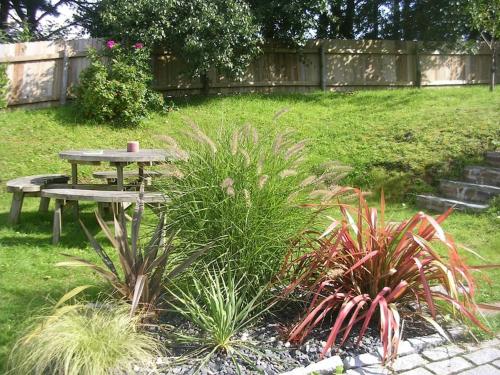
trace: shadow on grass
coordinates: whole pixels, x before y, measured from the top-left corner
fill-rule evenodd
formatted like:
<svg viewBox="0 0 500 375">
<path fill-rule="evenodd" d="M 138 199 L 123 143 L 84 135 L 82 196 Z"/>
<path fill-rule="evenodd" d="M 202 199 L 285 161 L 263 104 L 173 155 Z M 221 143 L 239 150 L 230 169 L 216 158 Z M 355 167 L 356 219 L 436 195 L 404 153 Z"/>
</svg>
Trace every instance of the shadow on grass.
<svg viewBox="0 0 500 375">
<path fill-rule="evenodd" d="M 229 98 L 234 98 L 244 100 L 250 99 L 265 100 L 270 100 L 276 102 L 282 101 L 285 105 L 291 102 L 313 103 L 326 106 L 331 106 L 337 101 L 356 106 L 364 106 L 374 104 L 382 104 L 386 103 L 396 107 L 406 105 L 420 95 L 420 90 L 410 88 L 409 89 L 389 90 L 364 90 L 348 92 L 333 91 L 331 92 L 315 91 L 306 93 L 260 93 L 226 94 L 224 95 L 212 94 L 206 96 L 200 95 L 177 97 L 166 97 L 166 103 L 170 105 L 172 104 L 179 108 L 195 107 L 209 105 L 215 102 Z M 370 95 L 363 95 L 368 92 L 376 94 Z"/>
<path fill-rule="evenodd" d="M 45 213 L 41 213 L 34 211 L 22 212 L 19 224 L 13 226 L 7 225 L 8 213 L 0 213 L 0 230 L 5 230 L 5 234 L 0 237 L 0 244 L 5 247 L 30 246 L 44 248 L 53 248 L 52 241 L 52 212 Z M 75 219 L 70 207 L 63 212 L 62 223 L 62 231 L 59 246 L 64 247 L 84 248 L 88 246 L 88 241 L 79 223 Z M 97 235 L 100 231 L 94 213 L 88 210 L 88 206 L 82 206 L 86 209 L 80 212 L 80 220 L 82 220 L 93 235 Z"/>
</svg>

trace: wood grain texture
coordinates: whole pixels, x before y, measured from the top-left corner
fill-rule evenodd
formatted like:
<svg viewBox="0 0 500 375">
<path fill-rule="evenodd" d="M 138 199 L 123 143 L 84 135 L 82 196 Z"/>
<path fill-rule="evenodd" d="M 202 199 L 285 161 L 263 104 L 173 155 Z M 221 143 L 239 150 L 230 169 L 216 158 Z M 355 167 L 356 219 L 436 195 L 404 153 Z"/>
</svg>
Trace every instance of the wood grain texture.
<svg viewBox="0 0 500 375">
<path fill-rule="evenodd" d="M 73 189 L 43 189 L 40 196 L 44 197 L 64 200 L 73 201 L 92 201 L 97 202 L 118 203 L 127 202 L 132 203 L 136 202 L 139 196 L 139 192 L 131 191 L 111 191 L 95 190 Z M 158 192 L 145 192 L 143 197 L 144 203 L 162 203 L 166 201 L 166 197 L 162 194 Z"/>
</svg>

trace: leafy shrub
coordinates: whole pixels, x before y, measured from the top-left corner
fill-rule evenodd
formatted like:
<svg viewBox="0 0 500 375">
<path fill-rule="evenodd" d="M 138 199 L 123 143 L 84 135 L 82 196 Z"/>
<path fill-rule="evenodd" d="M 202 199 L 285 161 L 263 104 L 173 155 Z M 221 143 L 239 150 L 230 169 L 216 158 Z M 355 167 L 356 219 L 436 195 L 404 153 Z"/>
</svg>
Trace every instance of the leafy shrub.
<svg viewBox="0 0 500 375">
<path fill-rule="evenodd" d="M 385 359 L 393 358 L 396 354 L 402 328 L 401 318 L 408 314 L 414 314 L 412 307 L 417 309 L 416 313 L 430 322 L 439 332 L 443 331 L 435 320 L 440 313 L 450 313 L 455 319 L 484 328 L 474 314 L 476 307 L 474 300 L 475 283 L 468 266 L 463 261 L 452 238 L 444 232 L 440 225 L 448 216 L 451 210 L 443 214 L 436 219 L 421 212 L 401 223 L 385 223 L 384 218 L 384 200 L 382 196 L 380 215 L 375 208 L 370 208 L 359 192 L 359 205 L 357 209 L 340 204 L 341 221 L 334 220 L 324 233 L 307 233 L 298 244 L 298 256 L 287 265 L 292 279 L 286 293 L 298 288 L 310 296 L 310 304 L 302 319 L 290 332 L 290 341 L 302 341 L 314 327 L 323 322 L 328 313 L 333 312 L 337 314 L 323 350 L 323 354 L 336 343 L 338 336 L 342 334 L 339 344 L 343 344 L 356 324 L 361 324 L 359 339 L 363 337 L 369 324 L 378 320 Z M 436 248 L 442 244 L 448 251 L 448 258 L 440 256 Z M 440 285 L 442 289 L 430 288 L 434 285 Z"/>
<path fill-rule="evenodd" d="M 133 218 L 130 245 L 128 239 L 125 218 L 123 211 L 119 221 L 115 215 L 114 220 L 115 235 L 113 235 L 110 229 L 100 215 L 96 213 L 97 219 L 103 231 L 117 252 L 121 267 L 122 278 L 115 265 L 104 249 L 89 232 L 82 222 L 81 224 L 91 244 L 102 260 L 107 269 L 101 267 L 81 258 L 69 255 L 70 260 L 58 263 L 59 266 L 81 266 L 88 267 L 95 271 L 111 284 L 116 291 L 124 298 L 132 303 L 132 314 L 139 306 L 145 310 L 154 311 L 164 288 L 164 276 L 170 280 L 187 269 L 208 247 L 197 251 L 170 271 L 166 272 L 168 261 L 172 259 L 174 248 L 173 241 L 175 233 L 166 238 L 164 224 L 164 215 L 160 216 L 159 222 L 147 246 L 143 247 L 139 242 L 139 234 L 144 207 L 144 203 L 140 196 Z"/>
<path fill-rule="evenodd" d="M 334 181 L 340 177 L 342 170 L 333 164 L 320 176 L 306 176 L 301 168 L 305 141 L 294 143 L 284 134 L 277 135 L 273 142 L 259 136 L 256 130 L 248 126 L 232 131 L 222 130 L 217 140 L 212 140 L 195 125 L 191 124 L 192 131 L 188 134 L 193 142 L 188 144 L 189 160 L 178 163 L 177 178 L 164 179 L 157 187 L 170 198 L 166 209 L 167 228 L 179 233 L 179 239 L 185 248 L 213 243 L 213 247 L 203 258 L 207 263 L 216 260 L 229 266 L 233 272 L 253 278 L 261 285 L 266 284 L 278 271 L 289 246 L 287 242 L 315 217 L 314 209 L 301 207 L 311 200 L 309 194 L 316 199 L 331 199 L 345 189 L 335 186 L 323 186 L 326 180 Z M 184 152 L 173 138 L 165 137 L 171 147 L 179 152 Z"/>
<path fill-rule="evenodd" d="M 138 43 L 130 50 L 112 41 L 108 41 L 107 48 L 100 52 L 93 50 L 89 51 L 90 66 L 80 74 L 80 82 L 76 90 L 77 109 L 85 118 L 94 120 L 98 122 L 109 122 L 119 125 L 136 125 L 147 115 L 149 110 L 159 110 L 163 108 L 163 97 L 158 93 L 152 91 L 148 88 L 152 80 L 151 70 L 149 66 L 149 50 Z"/>
<path fill-rule="evenodd" d="M 0 64 L 0 109 L 6 108 L 8 103 L 7 104 L 7 99 L 9 82 L 6 71 L 7 65 L 5 64 Z"/>
<path fill-rule="evenodd" d="M 236 357 L 248 363 L 248 360 L 241 350 L 246 349 L 258 351 L 251 343 L 240 339 L 239 334 L 247 328 L 270 307 L 262 297 L 266 288 L 261 288 L 257 292 L 245 282 L 243 278 L 237 277 L 228 269 L 224 270 L 216 269 L 212 270 L 206 269 L 200 277 L 195 277 L 191 285 L 187 291 L 179 290 L 177 293 L 173 292 L 176 301 L 172 305 L 175 311 L 192 323 L 200 330 L 200 335 L 178 337 L 183 341 L 198 346 L 197 354 L 202 356 L 202 360 L 197 367 L 197 371 L 203 366 L 214 353 L 219 352 Z"/>
<path fill-rule="evenodd" d="M 150 335 L 138 329 L 139 317 L 130 315 L 128 305 L 104 304 L 100 307 L 92 306 L 87 304 L 63 305 L 60 301 L 49 315 L 37 319 L 23 337 L 19 339 L 12 350 L 9 362 L 13 374 L 53 374 L 76 375 L 96 375 L 134 373 L 134 365 L 146 365 L 155 359 L 160 350 L 160 344 Z"/>
</svg>

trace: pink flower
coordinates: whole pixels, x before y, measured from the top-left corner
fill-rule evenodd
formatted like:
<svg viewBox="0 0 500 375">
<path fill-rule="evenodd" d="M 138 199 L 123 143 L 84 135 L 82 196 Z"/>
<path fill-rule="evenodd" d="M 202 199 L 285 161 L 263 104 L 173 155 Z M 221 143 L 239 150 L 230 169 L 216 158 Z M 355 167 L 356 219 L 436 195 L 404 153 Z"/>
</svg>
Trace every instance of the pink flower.
<svg viewBox="0 0 500 375">
<path fill-rule="evenodd" d="M 110 40 L 106 42 L 106 46 L 110 49 L 111 49 L 117 44 L 114 40 Z"/>
<path fill-rule="evenodd" d="M 135 43 L 133 46 L 133 48 L 138 49 L 142 49 L 144 47 L 143 43 L 139 42 Z"/>
</svg>

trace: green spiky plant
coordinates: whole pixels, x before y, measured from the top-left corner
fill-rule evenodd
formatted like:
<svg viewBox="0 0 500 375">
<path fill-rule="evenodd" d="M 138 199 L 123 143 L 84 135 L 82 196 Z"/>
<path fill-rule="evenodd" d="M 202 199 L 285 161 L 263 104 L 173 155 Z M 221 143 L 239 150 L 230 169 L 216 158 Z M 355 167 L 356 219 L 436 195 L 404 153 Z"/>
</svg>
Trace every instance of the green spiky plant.
<svg viewBox="0 0 500 375">
<path fill-rule="evenodd" d="M 300 343 L 316 326 L 323 323 L 330 313 L 336 314 L 322 353 L 323 354 L 339 341 L 340 346 L 346 341 L 355 325 L 360 325 L 358 344 L 371 324 L 378 324 L 383 350 L 383 357 L 385 361 L 395 359 L 402 332 L 403 320 L 406 314 L 418 315 L 427 321 L 442 334 L 446 335 L 436 318 L 449 315 L 461 323 L 487 329 L 476 316 L 477 307 L 474 300 L 475 282 L 470 270 L 475 268 L 498 267 L 493 265 L 471 267 L 463 260 L 453 239 L 444 231 L 440 224 L 450 215 L 451 209 L 436 219 L 422 212 L 400 223 L 384 222 L 384 199 L 382 195 L 380 212 L 368 205 L 359 191 L 359 203 L 357 207 L 340 204 L 341 220 L 334 220 L 324 233 L 312 231 L 304 235 L 293 251 L 297 256 L 290 258 L 286 267 L 291 281 L 285 292 L 285 296 L 293 290 L 300 290 L 308 296 L 308 309 L 290 332 L 289 340 Z M 437 250 L 440 245 L 448 250 L 447 256 L 441 256 Z M 439 285 L 440 289 L 433 289 L 433 285 Z"/>
<path fill-rule="evenodd" d="M 153 362 L 161 351 L 161 344 L 152 336 L 140 330 L 139 324 L 141 319 L 139 315 L 130 315 L 128 304 L 104 303 L 99 306 L 81 303 L 69 304 L 64 303 L 86 287 L 80 287 L 67 294 L 59 301 L 48 315 L 37 318 L 22 337 L 15 344 L 9 358 L 9 373 L 23 375 L 31 374 L 36 375 L 50 374 L 67 375 L 102 375 L 132 373 L 135 365 L 144 366 Z"/>
<path fill-rule="evenodd" d="M 102 267 L 84 259 L 70 255 L 65 255 L 71 260 L 59 262 L 57 266 L 67 266 L 88 267 L 95 271 L 113 286 L 114 290 L 126 300 L 130 302 L 132 314 L 139 307 L 143 310 L 147 310 L 153 313 L 164 290 L 166 280 L 170 281 L 183 272 L 200 256 L 208 249 L 210 244 L 193 252 L 177 265 L 167 272 L 175 248 L 173 241 L 176 233 L 172 232 L 167 238 L 165 224 L 165 214 L 161 214 L 157 225 L 148 244 L 142 247 L 140 243 L 140 228 L 144 209 L 143 188 L 142 186 L 132 220 L 131 237 L 129 242 L 125 217 L 122 209 L 119 215 L 114 215 L 114 234 L 97 211 L 96 217 L 101 228 L 117 253 L 121 270 L 115 265 L 104 249 L 96 240 L 81 221 L 82 227 L 92 246 L 103 262 L 106 268 Z"/>
<path fill-rule="evenodd" d="M 172 308 L 199 329 L 199 335 L 193 335 L 189 336 L 180 334 L 176 336 L 176 340 L 186 344 L 194 345 L 194 351 L 189 354 L 190 361 L 194 358 L 202 358 L 193 368 L 193 372 L 199 372 L 214 353 L 221 353 L 227 355 L 239 370 L 238 360 L 252 367 L 253 364 L 243 351 L 249 351 L 257 354 L 261 354 L 257 346 L 253 343 L 241 338 L 241 332 L 253 324 L 263 314 L 270 309 L 273 304 L 264 297 L 267 288 L 263 287 L 256 291 L 248 282 L 246 278 L 237 277 L 229 268 L 222 269 L 216 268 L 206 269 L 201 276 L 194 278 L 191 285 L 187 289 L 180 289 L 171 292 L 174 298 Z"/>
<path fill-rule="evenodd" d="M 303 166 L 305 155 L 306 141 L 292 142 L 289 133 L 280 133 L 274 139 L 260 136 L 254 128 L 247 126 L 234 130 L 222 129 L 216 139 L 212 139 L 192 122 L 191 131 L 187 133 L 189 139 L 183 148 L 171 137 L 165 137 L 171 148 L 182 154 L 189 154 L 189 160 L 178 162 L 176 177 L 163 180 L 156 186 L 170 198 L 166 210 L 167 229 L 180 232 L 178 238 L 185 248 L 202 246 L 213 242 L 213 247 L 203 258 L 205 265 L 215 260 L 230 266 L 233 272 L 249 276 L 261 285 L 266 285 L 279 269 L 291 239 L 316 217 L 315 209 L 303 208 L 308 202 L 332 199 L 345 190 L 336 185 L 348 169 L 331 162 L 320 176 L 308 175 Z"/>
</svg>

